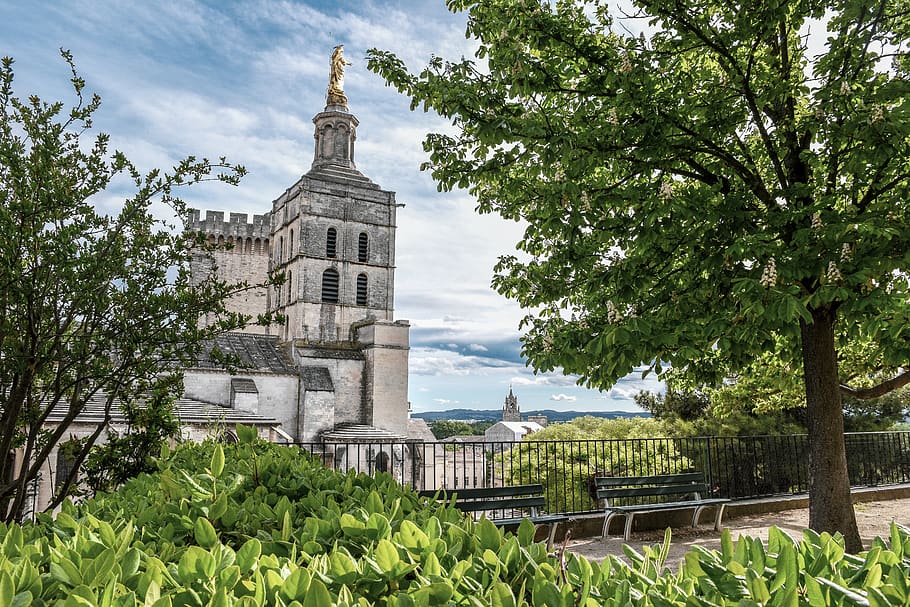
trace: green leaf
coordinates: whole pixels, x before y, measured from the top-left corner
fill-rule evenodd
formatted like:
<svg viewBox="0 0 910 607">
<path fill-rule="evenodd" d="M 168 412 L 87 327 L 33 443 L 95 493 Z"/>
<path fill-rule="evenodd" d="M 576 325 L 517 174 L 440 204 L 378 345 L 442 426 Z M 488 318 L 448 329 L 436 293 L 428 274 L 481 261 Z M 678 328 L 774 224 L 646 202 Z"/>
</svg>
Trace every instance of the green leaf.
<svg viewBox="0 0 910 607">
<path fill-rule="evenodd" d="M 207 549 L 211 548 L 218 543 L 218 535 L 212 524 L 205 518 L 201 516 L 195 519 L 194 528 L 194 533 L 197 544 Z"/>
<path fill-rule="evenodd" d="M 246 541 L 241 548 L 237 551 L 236 558 L 236 564 L 240 567 L 241 571 L 246 572 L 250 570 L 255 566 L 257 561 L 261 554 L 262 546 L 259 540 L 253 538 Z"/>
<path fill-rule="evenodd" d="M 304 600 L 311 585 L 311 579 L 307 570 L 302 568 L 297 568 L 286 578 L 281 586 L 280 595 L 288 601 L 297 600 Z"/>
<path fill-rule="evenodd" d="M 220 443 L 216 443 L 214 447 L 210 464 L 210 473 L 216 478 L 220 477 L 224 469 L 225 459 L 223 448 Z"/>
<path fill-rule="evenodd" d="M 334 600 L 327 588 L 319 579 L 313 579 L 303 601 L 303 607 L 323 607 L 335 604 Z"/>
<path fill-rule="evenodd" d="M 379 541 L 374 552 L 374 557 L 376 562 L 384 573 L 392 572 L 400 561 L 400 557 L 397 548 L 389 541 L 384 539 Z"/>
<path fill-rule="evenodd" d="M 254 426 L 236 424 L 235 428 L 238 440 L 241 444 L 252 444 L 258 437 L 258 432 Z"/>
</svg>

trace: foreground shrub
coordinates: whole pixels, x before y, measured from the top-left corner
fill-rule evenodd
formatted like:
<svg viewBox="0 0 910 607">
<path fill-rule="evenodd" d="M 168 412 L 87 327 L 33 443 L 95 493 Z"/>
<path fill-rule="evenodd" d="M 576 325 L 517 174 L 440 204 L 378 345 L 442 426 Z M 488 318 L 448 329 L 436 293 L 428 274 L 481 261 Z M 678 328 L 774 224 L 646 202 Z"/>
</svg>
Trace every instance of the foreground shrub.
<svg viewBox="0 0 910 607">
<path fill-rule="evenodd" d="M 504 533 L 488 521 L 472 522 L 453 509 L 422 500 L 386 475 L 371 477 L 328 470 L 312 457 L 295 449 L 251 442 L 223 447 L 213 444 L 185 445 L 161 461 L 159 472 L 134 479 L 116 493 L 104 494 L 79 506 L 68 505 L 55 519 L 45 516 L 33 525 L 0 525 L 0 605 L 137 607 L 220 606 L 348 607 L 373 605 L 406 607 L 434 605 L 564 607 L 607 605 L 810 605 L 907 605 L 909 600 L 910 533 L 895 525 L 888 545 L 879 539 L 863 556 L 845 555 L 840 539 L 808 533 L 800 543 L 774 530 L 767 545 L 745 538 L 734 544 L 726 534 L 721 552 L 696 548 L 674 574 L 663 565 L 670 542 L 627 555 L 631 565 L 613 557 L 598 565 L 569 553 L 558 558 L 548 555 L 543 544 L 533 543 L 534 526 L 525 521 L 514 534 Z"/>
</svg>

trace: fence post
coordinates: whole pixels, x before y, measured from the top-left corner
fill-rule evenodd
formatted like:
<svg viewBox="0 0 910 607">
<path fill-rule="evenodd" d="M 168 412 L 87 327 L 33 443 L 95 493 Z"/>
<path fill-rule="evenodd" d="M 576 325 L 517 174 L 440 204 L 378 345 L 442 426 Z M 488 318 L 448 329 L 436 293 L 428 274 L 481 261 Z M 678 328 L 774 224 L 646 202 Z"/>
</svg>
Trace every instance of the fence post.
<svg viewBox="0 0 910 607">
<path fill-rule="evenodd" d="M 706 457 L 707 461 L 706 464 L 707 468 L 706 473 L 706 478 L 709 489 L 710 496 L 715 497 L 714 493 L 715 485 L 714 487 L 713 469 L 713 465 L 711 453 L 711 436 L 705 436 L 706 450 Z"/>
</svg>

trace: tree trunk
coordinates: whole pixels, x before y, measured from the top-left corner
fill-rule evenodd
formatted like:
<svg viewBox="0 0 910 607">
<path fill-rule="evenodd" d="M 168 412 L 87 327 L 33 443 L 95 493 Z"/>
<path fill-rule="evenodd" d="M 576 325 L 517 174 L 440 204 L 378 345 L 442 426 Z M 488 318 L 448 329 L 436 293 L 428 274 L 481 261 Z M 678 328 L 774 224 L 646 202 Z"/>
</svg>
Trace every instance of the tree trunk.
<svg viewBox="0 0 910 607">
<path fill-rule="evenodd" d="M 848 477 L 844 438 L 844 425 L 834 335 L 835 309 L 826 308 L 812 311 L 814 323 L 800 322 L 805 387 L 808 412 L 810 528 L 818 532 L 842 533 L 847 551 L 855 554 L 863 549 L 857 526 Z"/>
</svg>

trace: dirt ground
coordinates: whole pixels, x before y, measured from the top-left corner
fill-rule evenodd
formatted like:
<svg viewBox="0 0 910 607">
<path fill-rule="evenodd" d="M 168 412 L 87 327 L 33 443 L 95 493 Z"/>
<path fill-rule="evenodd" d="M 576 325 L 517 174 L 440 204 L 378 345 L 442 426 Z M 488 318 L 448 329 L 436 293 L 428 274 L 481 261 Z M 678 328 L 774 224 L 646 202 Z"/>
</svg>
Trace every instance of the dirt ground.
<svg viewBox="0 0 910 607">
<path fill-rule="evenodd" d="M 729 528 L 734 539 L 741 535 L 760 537 L 767 541 L 769 527 L 777 526 L 798 540 L 802 535 L 802 530 L 808 526 L 809 509 L 794 509 L 785 511 L 727 519 L 723 520 L 723 526 Z M 859 503 L 855 505 L 858 527 L 865 546 L 876 536 L 888 537 L 892 520 L 910 527 L 910 499 L 890 500 Z M 674 571 L 685 553 L 695 544 L 718 550 L 720 544 L 720 532 L 714 531 L 710 522 L 704 521 L 698 529 L 676 528 L 672 529 L 673 539 L 667 565 Z M 571 540 L 567 550 L 598 561 L 610 554 L 624 556 L 622 549 L 623 542 L 620 534 L 603 539 L 599 537 Z M 659 543 L 663 538 L 663 531 L 632 533 L 629 545 L 639 551 L 644 546 Z"/>
</svg>

